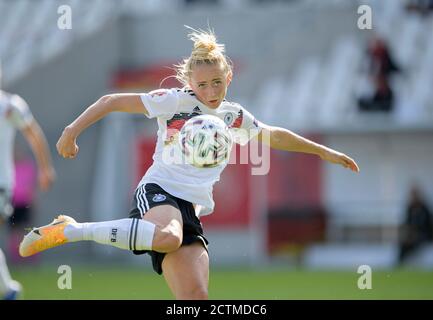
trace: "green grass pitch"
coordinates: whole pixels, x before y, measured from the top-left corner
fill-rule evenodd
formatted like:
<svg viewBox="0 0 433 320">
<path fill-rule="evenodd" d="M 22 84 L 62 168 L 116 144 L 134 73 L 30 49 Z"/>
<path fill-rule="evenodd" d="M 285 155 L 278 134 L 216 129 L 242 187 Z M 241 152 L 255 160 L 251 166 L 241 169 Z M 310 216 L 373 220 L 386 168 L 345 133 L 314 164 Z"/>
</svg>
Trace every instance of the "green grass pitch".
<svg viewBox="0 0 433 320">
<path fill-rule="evenodd" d="M 245 299 L 249 300 L 260 299 L 270 300 L 305 299 L 433 299 L 433 271 L 426 271 L 403 269 L 398 269 L 386 271 L 373 271 L 372 278 L 372 289 L 358 290 L 357 283 L 359 275 L 355 272 L 327 271 L 313 271 L 286 269 L 282 268 L 256 271 L 248 269 L 222 269 L 212 268 L 210 275 L 209 299 Z M 76 299 L 80 300 L 95 299 L 142 299 L 146 300 L 161 299 L 173 299 L 163 277 L 151 272 L 147 268 L 139 269 L 135 267 L 103 267 L 91 265 L 87 266 L 72 266 L 72 289 L 66 289 L 60 290 L 57 285 L 58 278 L 62 275 L 57 273 L 57 266 L 16 267 L 11 270 L 14 278 L 22 283 L 24 288 L 22 299 L 50 299 L 59 300 Z"/>
</svg>

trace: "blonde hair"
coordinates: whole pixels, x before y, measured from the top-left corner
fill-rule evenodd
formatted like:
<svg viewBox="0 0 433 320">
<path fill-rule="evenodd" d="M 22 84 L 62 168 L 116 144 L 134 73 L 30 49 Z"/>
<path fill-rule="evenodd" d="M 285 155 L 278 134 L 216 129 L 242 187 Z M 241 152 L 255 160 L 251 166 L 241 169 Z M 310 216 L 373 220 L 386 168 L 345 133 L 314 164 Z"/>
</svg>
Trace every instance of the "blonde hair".
<svg viewBox="0 0 433 320">
<path fill-rule="evenodd" d="M 193 49 L 190 56 L 181 63 L 174 66 L 176 73 L 176 79 L 186 86 L 187 86 L 191 76 L 193 67 L 198 65 L 207 64 L 215 64 L 219 63 L 222 65 L 223 69 L 226 74 L 232 73 L 232 62 L 225 54 L 225 48 L 224 44 L 218 44 L 214 31 L 208 28 L 208 31 L 194 29 L 188 26 L 184 26 L 193 31 L 187 37 L 194 42 Z"/>
</svg>

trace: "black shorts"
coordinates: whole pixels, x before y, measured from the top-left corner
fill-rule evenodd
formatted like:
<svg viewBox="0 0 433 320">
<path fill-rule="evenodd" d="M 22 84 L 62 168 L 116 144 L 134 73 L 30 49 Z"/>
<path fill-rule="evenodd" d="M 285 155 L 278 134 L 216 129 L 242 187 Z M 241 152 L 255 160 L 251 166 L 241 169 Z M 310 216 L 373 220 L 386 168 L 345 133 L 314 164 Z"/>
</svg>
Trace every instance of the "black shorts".
<svg viewBox="0 0 433 320">
<path fill-rule="evenodd" d="M 9 226 L 12 228 L 22 228 L 23 226 L 27 226 L 31 224 L 31 208 L 29 207 L 19 206 L 14 208 L 14 212 L 13 213 L 9 218 Z"/>
<path fill-rule="evenodd" d="M 204 247 L 207 251 L 208 241 L 203 234 L 202 224 L 195 214 L 195 211 L 192 203 L 174 196 L 165 191 L 158 185 L 154 183 L 148 183 L 141 186 L 135 191 L 133 202 L 133 207 L 129 214 L 129 218 L 136 218 L 140 219 L 152 208 L 161 205 L 170 205 L 178 209 L 181 213 L 183 221 L 183 237 L 182 246 L 191 244 L 195 242 L 199 242 L 203 244 Z M 138 255 L 147 253 L 151 256 L 153 268 L 158 274 L 162 274 L 162 262 L 165 256 L 165 253 L 147 250 L 133 250 L 133 253 Z"/>
</svg>

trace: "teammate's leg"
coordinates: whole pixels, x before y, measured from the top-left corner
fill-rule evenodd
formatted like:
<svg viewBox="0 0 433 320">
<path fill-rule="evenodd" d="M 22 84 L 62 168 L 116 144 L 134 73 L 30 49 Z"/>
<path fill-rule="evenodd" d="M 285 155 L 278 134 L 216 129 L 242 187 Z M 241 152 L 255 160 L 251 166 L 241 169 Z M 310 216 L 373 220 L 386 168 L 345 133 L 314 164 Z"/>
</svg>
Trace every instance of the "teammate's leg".
<svg viewBox="0 0 433 320">
<path fill-rule="evenodd" d="M 3 296 L 9 289 L 9 284 L 11 280 L 12 280 L 7 266 L 6 263 L 5 257 L 2 250 L 0 248 L 0 296 Z"/>
<path fill-rule="evenodd" d="M 5 257 L 2 250 L 0 248 L 0 299 L 2 298 L 10 300 L 11 299 L 15 299 L 17 294 L 21 291 L 21 286 L 18 282 L 13 280 L 11 277 L 7 266 Z"/>
<path fill-rule="evenodd" d="M 207 251 L 200 242 L 195 242 L 191 244 L 182 246 L 177 250 L 166 254 L 162 263 L 163 274 L 169 287 L 173 293 L 176 299 L 182 300 L 191 299 L 197 300 L 208 299 L 209 267 L 209 257 Z"/>
<path fill-rule="evenodd" d="M 11 300 L 16 299 L 21 290 L 21 286 L 18 282 L 13 280 L 10 275 L 9 270 L 6 263 L 6 259 L 4 253 L 0 248 L 0 299 Z M 13 212 L 13 208 L 10 202 L 10 194 L 5 190 L 0 188 L 0 225 L 6 220 L 8 219 Z"/>
</svg>

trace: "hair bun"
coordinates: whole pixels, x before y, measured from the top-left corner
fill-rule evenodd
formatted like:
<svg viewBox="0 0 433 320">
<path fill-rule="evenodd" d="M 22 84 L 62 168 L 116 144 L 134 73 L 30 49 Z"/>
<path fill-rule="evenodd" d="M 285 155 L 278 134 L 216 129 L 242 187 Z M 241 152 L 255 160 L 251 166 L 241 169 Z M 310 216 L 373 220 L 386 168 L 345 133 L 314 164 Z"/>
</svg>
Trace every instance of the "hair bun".
<svg viewBox="0 0 433 320">
<path fill-rule="evenodd" d="M 194 50 L 198 50 L 202 49 L 203 50 L 208 50 L 206 51 L 211 52 L 213 51 L 217 48 L 217 44 L 216 41 L 211 41 L 214 39 L 200 39 L 200 41 L 195 42 L 194 45 Z"/>
<path fill-rule="evenodd" d="M 188 26 L 184 26 L 193 31 L 188 36 L 189 39 L 193 41 L 193 48 L 190 57 L 183 60 L 183 62 L 177 65 L 174 65 L 176 72 L 176 77 L 183 85 L 188 85 L 192 71 L 192 67 L 198 65 L 205 63 L 209 64 L 220 63 L 223 67 L 224 72 L 228 73 L 232 73 L 232 67 L 231 60 L 229 64 L 229 58 L 225 56 L 225 48 L 224 44 L 218 44 L 214 31 L 210 29 L 206 31 L 199 29 L 199 31 Z"/>
<path fill-rule="evenodd" d="M 218 44 L 215 34 L 210 30 L 209 31 L 197 30 L 190 28 L 193 32 L 188 35 L 193 42 L 194 43 L 192 52 L 191 56 L 197 59 L 213 59 L 219 55 L 224 54 L 224 44 Z"/>
</svg>

